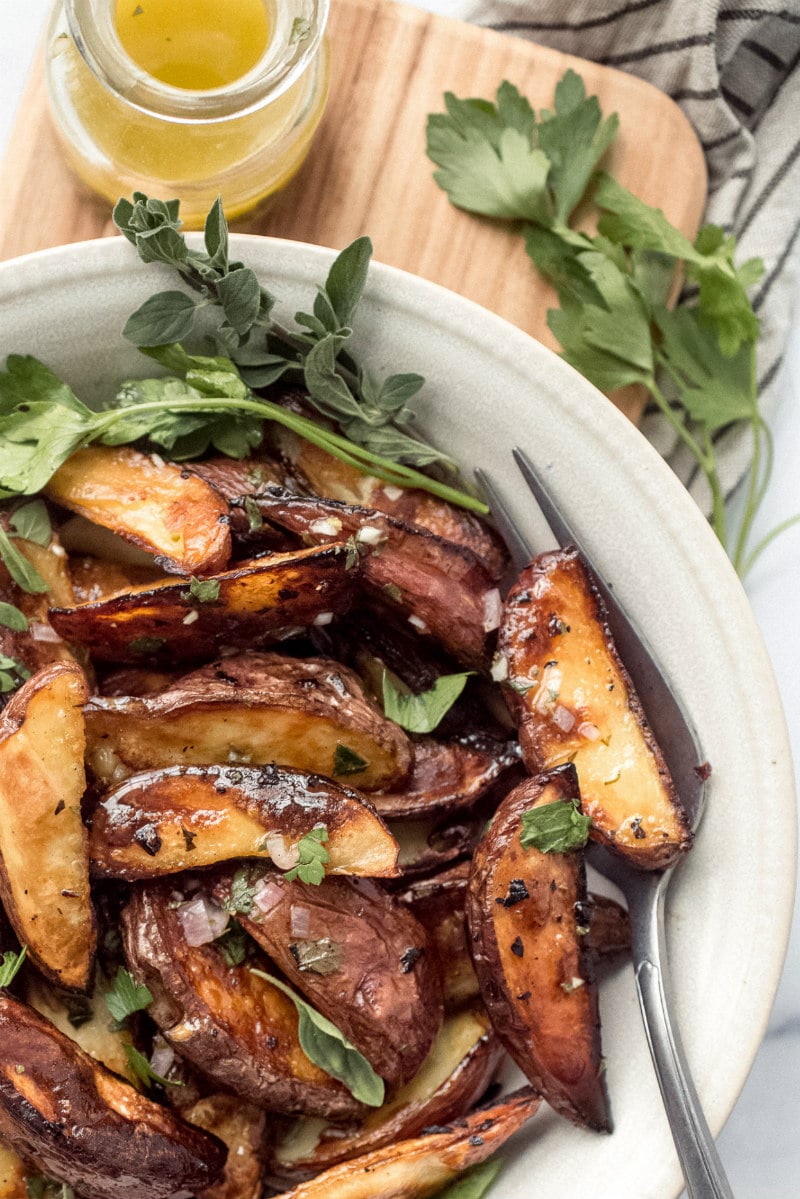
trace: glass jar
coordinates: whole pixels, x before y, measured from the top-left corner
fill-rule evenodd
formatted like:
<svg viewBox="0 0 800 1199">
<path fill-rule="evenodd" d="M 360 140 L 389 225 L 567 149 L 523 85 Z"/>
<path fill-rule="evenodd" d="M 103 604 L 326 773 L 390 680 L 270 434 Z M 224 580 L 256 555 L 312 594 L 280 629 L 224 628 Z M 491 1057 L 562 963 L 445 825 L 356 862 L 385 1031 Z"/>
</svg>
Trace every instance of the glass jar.
<svg viewBox="0 0 800 1199">
<path fill-rule="evenodd" d="M 303 163 L 328 98 L 328 45 L 324 37 L 329 0 L 264 0 L 263 53 L 241 77 L 217 87 L 186 87 L 163 81 L 133 60 L 120 39 L 120 4 L 135 6 L 124 18 L 149 13 L 148 3 L 180 5 L 186 21 L 194 9 L 181 0 L 76 0 L 56 3 L 46 41 L 46 76 L 55 125 L 69 164 L 88 186 L 111 202 L 136 190 L 164 199 L 180 198 L 182 219 L 188 227 L 200 227 L 216 196 L 221 194 L 228 218 L 239 216 L 285 185 Z M 200 34 L 195 55 L 182 82 L 213 68 L 216 45 Z M 237 29 L 228 0 L 214 0 L 228 15 L 225 38 Z"/>
</svg>

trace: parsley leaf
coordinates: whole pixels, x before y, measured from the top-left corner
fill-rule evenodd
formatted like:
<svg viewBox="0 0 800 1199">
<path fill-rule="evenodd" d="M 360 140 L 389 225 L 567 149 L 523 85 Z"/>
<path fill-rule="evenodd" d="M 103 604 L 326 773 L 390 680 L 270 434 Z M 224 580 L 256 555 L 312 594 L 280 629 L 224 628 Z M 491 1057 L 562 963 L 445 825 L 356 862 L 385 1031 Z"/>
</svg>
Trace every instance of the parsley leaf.
<svg viewBox="0 0 800 1199">
<path fill-rule="evenodd" d="M 155 1084 L 163 1086 L 185 1086 L 184 1082 L 179 1080 L 169 1080 L 158 1074 L 153 1070 L 147 1057 L 130 1044 L 126 1043 L 123 1047 L 130 1067 L 145 1086 L 149 1087 Z"/>
<path fill-rule="evenodd" d="M 384 712 L 387 717 L 408 731 L 414 733 L 430 733 L 439 725 L 444 717 L 463 692 L 467 679 L 476 672 L 467 672 L 439 677 L 431 688 L 419 694 L 401 692 L 394 684 L 388 672 L 384 669 L 382 683 Z"/>
<path fill-rule="evenodd" d="M 27 955 L 27 946 L 24 946 L 17 954 L 12 951 L 8 951 L 3 954 L 2 962 L 0 962 L 0 988 L 6 988 L 10 986 L 20 969 Z"/>
<path fill-rule="evenodd" d="M 555 852 L 559 853 L 582 847 L 587 843 L 592 820 L 581 813 L 576 802 L 572 800 L 558 800 L 534 808 L 522 814 L 522 830 L 520 838 L 523 849 L 536 848 L 542 852 L 548 853 Z"/>
<path fill-rule="evenodd" d="M 247 955 L 248 941 L 247 935 L 240 925 L 235 920 L 231 920 L 227 928 L 214 942 L 219 949 L 227 965 L 233 967 L 240 965 L 245 959 Z"/>
<path fill-rule="evenodd" d="M 435 1199 L 481 1199 L 485 1194 L 496 1178 L 503 1166 L 502 1160 L 494 1159 L 484 1162 L 463 1173 L 452 1183 L 447 1186 L 444 1190 L 437 1192 Z"/>
<path fill-rule="evenodd" d="M 253 908 L 254 903 L 255 887 L 250 881 L 249 873 L 246 867 L 240 867 L 235 872 L 232 879 L 230 893 L 223 905 L 224 910 L 233 914 L 240 913 L 244 915 L 249 915 Z"/>
<path fill-rule="evenodd" d="M 369 1106 L 378 1107 L 382 1105 L 385 1093 L 385 1084 L 366 1059 L 333 1023 L 295 994 L 287 985 L 276 978 L 258 969 L 252 969 L 252 973 L 274 985 L 290 998 L 298 1013 L 298 1034 L 301 1047 L 308 1058 L 328 1074 L 344 1083 L 356 1099 Z"/>
<path fill-rule="evenodd" d="M 362 758 L 353 750 L 342 743 L 337 743 L 334 755 L 333 770 L 333 775 L 341 777 L 360 773 L 368 767 L 368 762 Z"/>
<path fill-rule="evenodd" d="M 117 972 L 111 991 L 107 992 L 104 997 L 106 1005 L 113 1018 L 121 1025 L 128 1017 L 136 1012 L 144 1010 L 153 1002 L 153 996 L 148 987 L 141 984 L 137 984 L 130 973 L 121 966 Z"/>
<path fill-rule="evenodd" d="M 331 859 L 324 843 L 329 839 L 328 829 L 323 825 L 317 825 L 301 838 L 297 846 L 299 857 L 298 865 L 286 872 L 285 876 L 287 880 L 292 881 L 299 878 L 303 882 L 318 885 L 322 882 L 325 876 L 325 867 Z"/>
<path fill-rule="evenodd" d="M 0 625 L 15 631 L 23 632 L 28 630 L 28 621 L 24 614 L 15 606 L 6 602 L 0 602 Z"/>
<path fill-rule="evenodd" d="M 219 598 L 220 590 L 220 582 L 216 579 L 207 579 L 203 580 L 196 577 L 192 576 L 190 580 L 189 594 L 191 598 L 196 599 L 200 604 L 216 602 Z"/>
</svg>

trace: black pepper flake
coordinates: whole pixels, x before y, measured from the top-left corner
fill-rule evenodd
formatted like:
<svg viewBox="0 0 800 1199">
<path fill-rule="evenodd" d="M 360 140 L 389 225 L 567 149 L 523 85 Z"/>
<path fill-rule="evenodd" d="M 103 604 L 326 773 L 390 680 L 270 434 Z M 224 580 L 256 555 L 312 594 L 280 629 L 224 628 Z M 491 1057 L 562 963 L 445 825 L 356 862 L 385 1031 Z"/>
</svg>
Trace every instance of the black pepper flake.
<svg viewBox="0 0 800 1199">
<path fill-rule="evenodd" d="M 484 1140 L 482 1137 L 475 1135 L 469 1137 L 469 1145 L 477 1147 L 484 1145 Z"/>
<path fill-rule="evenodd" d="M 524 946 L 521 937 L 518 935 L 510 947 L 512 954 L 520 958 L 524 957 Z"/>
<path fill-rule="evenodd" d="M 54 815 L 59 815 L 65 808 L 65 802 L 62 798 L 59 802 L 54 811 Z"/>
<path fill-rule="evenodd" d="M 189 830 L 182 825 L 181 824 L 181 829 L 184 839 L 187 851 L 193 851 L 197 834 Z"/>
<path fill-rule="evenodd" d="M 148 824 L 138 828 L 133 837 L 134 842 L 140 846 L 148 855 L 155 857 L 161 849 L 162 841 L 154 824 Z"/>
<path fill-rule="evenodd" d="M 299 594 L 297 590 L 290 588 L 280 588 L 278 592 L 278 598 L 282 600 L 291 600 L 297 598 Z"/>
<path fill-rule="evenodd" d="M 551 893 L 555 893 L 557 889 L 557 885 L 554 879 L 549 883 Z"/>
<path fill-rule="evenodd" d="M 274 1049 L 278 1046 L 278 1041 L 276 1037 L 269 1035 L 266 1039 L 266 1044 L 269 1049 Z"/>
<path fill-rule="evenodd" d="M 635 839 L 645 839 L 647 834 L 645 830 L 641 827 L 641 817 L 636 817 L 631 822 L 631 828 Z"/>
<path fill-rule="evenodd" d="M 523 879 L 512 879 L 509 884 L 507 895 L 496 899 L 496 903 L 507 908 L 511 907 L 529 898 L 529 893 Z"/>
<path fill-rule="evenodd" d="M 450 1134 L 453 1132 L 453 1127 L 449 1125 L 435 1125 L 426 1126 L 422 1131 L 423 1135 Z"/>
<path fill-rule="evenodd" d="M 62 889 L 61 893 L 62 897 L 69 898 L 79 898 L 79 892 L 69 889 Z"/>
<path fill-rule="evenodd" d="M 221 514 L 217 519 L 217 523 L 224 526 L 231 526 L 231 519 L 230 515 L 226 514 Z"/>
<path fill-rule="evenodd" d="M 524 992 L 517 995 L 517 1000 L 523 1002 L 527 1001 L 531 998 L 532 992 L 528 990 Z"/>
<path fill-rule="evenodd" d="M 712 768 L 709 762 L 706 761 L 701 764 L 694 767 L 694 772 L 701 781 L 707 780 L 710 776 L 712 772 Z"/>
<path fill-rule="evenodd" d="M 423 954 L 424 950 L 416 947 L 411 947 L 404 952 L 400 958 L 401 970 L 402 974 L 408 974 L 414 967 L 416 963 Z"/>
</svg>

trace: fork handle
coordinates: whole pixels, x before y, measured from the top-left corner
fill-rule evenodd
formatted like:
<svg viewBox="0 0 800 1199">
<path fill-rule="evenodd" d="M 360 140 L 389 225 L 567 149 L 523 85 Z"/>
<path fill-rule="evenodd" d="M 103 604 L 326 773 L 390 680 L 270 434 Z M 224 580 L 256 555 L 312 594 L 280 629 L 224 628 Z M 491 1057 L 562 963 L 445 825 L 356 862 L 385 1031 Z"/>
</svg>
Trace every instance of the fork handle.
<svg viewBox="0 0 800 1199">
<path fill-rule="evenodd" d="M 670 1020 L 666 996 L 669 986 L 665 949 L 663 910 L 666 880 L 657 885 L 656 903 L 642 906 L 640 920 L 632 910 L 633 959 L 638 996 L 649 1046 L 662 1096 L 690 1199 L 734 1199 L 694 1086 L 677 1029 Z"/>
</svg>

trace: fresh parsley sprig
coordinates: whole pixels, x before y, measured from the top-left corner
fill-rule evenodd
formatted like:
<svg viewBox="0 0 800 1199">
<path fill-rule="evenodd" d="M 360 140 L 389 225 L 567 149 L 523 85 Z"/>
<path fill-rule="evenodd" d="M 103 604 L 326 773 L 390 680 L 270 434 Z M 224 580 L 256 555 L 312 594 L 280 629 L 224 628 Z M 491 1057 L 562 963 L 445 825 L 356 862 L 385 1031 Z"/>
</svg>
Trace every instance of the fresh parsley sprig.
<svg viewBox="0 0 800 1199">
<path fill-rule="evenodd" d="M 220 200 L 216 200 L 205 223 L 205 251 L 190 249 L 180 231 L 179 201 L 164 202 L 135 192 L 133 202 L 122 198 L 114 209 L 114 221 L 125 237 L 135 245 L 143 261 L 170 265 L 198 298 L 179 291 L 163 291 L 149 298 L 128 320 L 123 334 L 140 348 L 155 348 L 183 341 L 194 332 L 197 314 L 205 308 L 219 311 L 221 318 L 214 330 L 217 349 L 236 363 L 247 385 L 259 389 L 284 378 L 306 385 L 310 402 L 322 415 L 336 421 L 349 441 L 392 462 L 423 466 L 437 464 L 453 469 L 453 459 L 407 432 L 415 417 L 407 405 L 425 382 L 420 375 L 409 373 L 392 375 L 380 382 L 359 367 L 348 352 L 353 319 L 365 285 L 373 247 L 368 237 L 360 237 L 337 256 L 322 287 L 318 288 L 311 312 L 300 311 L 295 314 L 296 329 L 289 330 L 272 318 L 276 298 L 260 284 L 254 272 L 239 261 L 230 261 L 227 225 Z"/>
<path fill-rule="evenodd" d="M 536 111 L 508 81 L 499 87 L 495 103 L 445 95 L 446 113 L 428 117 L 428 154 L 439 169 L 433 175 L 455 205 L 473 212 L 517 223 L 533 263 L 557 290 L 560 308 L 548 312 L 548 324 L 562 346 L 562 356 L 603 391 L 635 383 L 643 386 L 700 468 L 710 489 L 713 528 L 741 574 L 746 572 L 772 535 L 749 552 L 749 534 L 771 470 L 771 436 L 759 411 L 755 364 L 759 322 L 746 292 L 764 272 L 759 258 L 735 264 L 736 240 L 714 225 L 704 227 L 692 243 L 657 209 L 649 207 L 608 174 L 594 171 L 618 130 L 616 117 L 603 118 L 597 97 L 587 97 L 581 77 L 569 70 L 556 87 L 554 111 Z M 729 534 L 714 440 L 716 434 L 739 424 L 750 424 L 754 449 L 746 508 L 735 540 Z M 673 312 L 667 309 L 668 294 L 679 265 L 698 290 L 696 303 Z M 579 202 L 591 195 L 600 214 L 595 236 L 573 228 L 570 222 Z"/>
<path fill-rule="evenodd" d="M 27 955 L 27 946 L 23 946 L 19 952 L 7 951 L 3 954 L 2 961 L 0 961 L 0 989 L 4 989 L 10 986 L 23 964 Z"/>
<path fill-rule="evenodd" d="M 328 829 L 323 825 L 317 825 L 301 838 L 297 846 L 299 858 L 297 865 L 286 872 L 284 877 L 289 881 L 299 880 L 308 884 L 319 885 L 325 879 L 326 867 L 330 860 L 330 855 L 324 844 L 329 840 Z"/>
<path fill-rule="evenodd" d="M 535 848 L 544 853 L 560 853 L 583 847 L 587 842 L 591 826 L 591 818 L 582 814 L 576 802 L 572 800 L 557 800 L 550 803 L 535 807 L 522 814 L 522 830 L 520 836 L 521 845 L 525 849 Z"/>
<path fill-rule="evenodd" d="M 107 1007 L 118 1026 L 122 1026 L 131 1015 L 137 1012 L 145 1010 L 153 1001 L 153 996 L 148 987 L 142 984 L 137 984 L 131 974 L 121 966 L 117 972 L 112 989 L 103 996 Z"/>
</svg>

